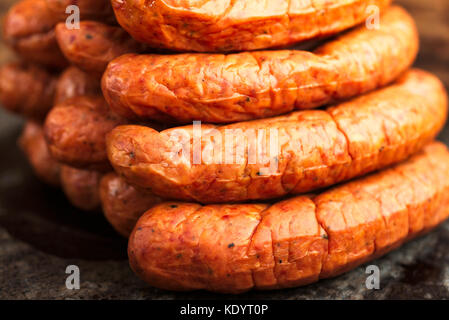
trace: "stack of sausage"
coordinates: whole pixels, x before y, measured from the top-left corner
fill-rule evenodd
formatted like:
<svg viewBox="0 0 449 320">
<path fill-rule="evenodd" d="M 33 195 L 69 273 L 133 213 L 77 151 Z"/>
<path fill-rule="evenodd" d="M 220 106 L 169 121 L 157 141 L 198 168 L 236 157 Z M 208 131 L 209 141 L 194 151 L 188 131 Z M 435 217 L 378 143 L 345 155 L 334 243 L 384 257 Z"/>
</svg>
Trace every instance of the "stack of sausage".
<svg viewBox="0 0 449 320">
<path fill-rule="evenodd" d="M 304 285 L 342 273 L 382 255 L 437 226 L 449 216 L 449 150 L 435 139 L 447 120 L 447 95 L 441 82 L 428 72 L 411 68 L 418 51 L 418 35 L 413 19 L 405 10 L 385 0 L 280 1 L 216 0 L 204 1 L 144 0 L 21 0 L 5 17 L 4 38 L 23 60 L 0 68 L 0 96 L 3 106 L 29 118 L 20 142 L 38 176 L 50 184 L 61 185 L 73 204 L 88 211 L 102 208 L 106 217 L 119 233 L 129 238 L 128 252 L 132 269 L 150 285 L 171 290 L 205 290 L 238 293 L 253 289 L 276 289 Z M 79 6 L 82 20 L 77 28 L 68 28 L 66 7 L 74 2 Z M 270 161 L 254 161 L 254 139 L 261 141 L 264 157 Z M 307 40 L 311 50 L 287 47 Z M 232 141 L 220 141 L 230 132 L 235 133 Z M 267 155 L 273 140 L 278 152 Z"/>
</svg>

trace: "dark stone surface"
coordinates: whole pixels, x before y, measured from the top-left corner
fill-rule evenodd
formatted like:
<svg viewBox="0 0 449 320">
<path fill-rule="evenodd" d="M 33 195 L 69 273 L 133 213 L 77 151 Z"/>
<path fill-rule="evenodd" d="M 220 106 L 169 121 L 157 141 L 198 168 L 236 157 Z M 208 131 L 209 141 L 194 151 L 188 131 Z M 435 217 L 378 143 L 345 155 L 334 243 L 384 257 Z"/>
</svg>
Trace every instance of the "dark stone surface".
<svg viewBox="0 0 449 320">
<path fill-rule="evenodd" d="M 16 145 L 16 139 L 20 131 L 21 122 L 17 117 L 0 112 L 0 299 L 215 299 L 426 299 L 449 299 L 449 221 L 428 235 L 417 239 L 380 259 L 370 263 L 378 266 L 381 271 L 381 290 L 367 290 L 365 286 L 365 265 L 335 279 L 326 280 L 306 287 L 272 292 L 252 292 L 239 296 L 216 295 L 204 292 L 186 293 L 172 293 L 151 288 L 134 276 L 128 266 L 126 258 L 126 241 L 115 234 L 102 217 L 78 211 L 68 204 L 60 190 L 49 188 L 35 178 Z M 416 65 L 438 74 L 449 86 L 449 25 L 446 20 L 449 15 L 449 3 L 444 0 L 427 1 L 417 0 L 402 1 L 417 18 L 422 35 L 422 50 Z M 66 275 L 65 270 L 70 263 L 79 266 L 81 273 L 81 289 L 72 291 L 65 288 Z M 449 143 L 449 127 L 441 134 L 441 140 Z"/>
</svg>

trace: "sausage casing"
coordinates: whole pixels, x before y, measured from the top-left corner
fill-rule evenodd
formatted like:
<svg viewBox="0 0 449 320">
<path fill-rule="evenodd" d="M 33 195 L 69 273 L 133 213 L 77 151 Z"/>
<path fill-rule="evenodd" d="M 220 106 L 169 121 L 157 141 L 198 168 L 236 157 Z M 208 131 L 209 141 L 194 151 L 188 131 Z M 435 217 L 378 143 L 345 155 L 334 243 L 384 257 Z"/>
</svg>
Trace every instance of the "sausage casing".
<svg viewBox="0 0 449 320">
<path fill-rule="evenodd" d="M 44 126 L 44 131 L 50 152 L 55 159 L 60 162 L 77 168 L 93 170 L 108 171 L 111 169 L 107 159 L 106 150 L 106 134 L 118 125 L 126 123 L 123 119 L 111 112 L 107 104 L 101 96 L 79 96 L 71 99 L 66 100 L 61 104 L 54 107 L 47 116 Z"/>
<path fill-rule="evenodd" d="M 277 289 L 305 285 L 323 278 L 333 277 L 380 256 L 409 240 L 432 229 L 449 216 L 449 153 L 446 147 L 439 143 L 433 143 L 406 162 L 378 173 L 332 189 L 314 197 L 300 196 L 271 205 L 264 204 L 202 205 L 179 203 L 164 203 L 149 210 L 138 222 L 130 238 L 128 250 L 131 268 L 150 285 L 169 290 L 189 290 L 202 289 L 230 293 L 238 293 L 253 289 Z"/>
<path fill-rule="evenodd" d="M 102 173 L 95 171 L 84 170 L 63 165 L 61 167 L 61 182 L 62 188 L 67 198 L 72 205 L 79 209 L 86 211 L 98 211 L 100 207 L 99 186 L 102 175 Z"/>
<path fill-rule="evenodd" d="M 150 3 L 143 0 L 111 0 L 118 21 L 133 37 L 152 46 L 183 51 L 215 52 L 232 51 L 242 51 L 283 46 L 300 41 L 334 34 L 362 22 L 372 14 L 382 10 L 390 4 L 391 0 L 369 0 L 293 1 L 281 0 L 259 1 L 237 0 L 233 1 L 225 0 L 201 1 L 155 0 Z"/>
<path fill-rule="evenodd" d="M 283 116 L 222 126 L 202 125 L 199 130 L 192 126 L 174 128 L 159 132 L 147 127 L 131 125 L 117 127 L 108 136 L 107 143 L 109 159 L 114 168 L 132 184 L 147 189 L 164 198 L 211 203 L 217 203 L 275 198 L 290 194 L 299 194 L 347 180 L 404 160 L 435 138 L 444 125 L 447 114 L 447 95 L 441 82 L 431 74 L 418 70 L 411 70 L 390 86 L 327 109 L 299 111 Z"/>
<path fill-rule="evenodd" d="M 112 172 L 103 176 L 100 183 L 100 197 L 104 214 L 106 218 L 118 233 L 127 238 L 128 238 L 138 219 L 149 209 L 162 201 L 160 198 L 150 193 L 150 192 L 138 189 L 128 184 L 124 179 L 113 172 Z"/>
<path fill-rule="evenodd" d="M 62 103 L 66 100 L 79 96 L 92 95 L 97 95 L 101 94 L 100 84 L 98 80 L 94 77 L 73 66 L 68 68 L 62 73 L 58 79 L 56 86 L 56 90 L 54 100 L 54 106 Z"/>
<path fill-rule="evenodd" d="M 290 50 L 246 52 L 227 55 L 218 54 L 142 55 L 129 54 L 119 57 L 110 63 L 102 79 L 103 94 L 113 110 L 130 119 L 154 120 L 164 122 L 190 123 L 195 120 L 211 123 L 226 123 L 263 118 L 286 113 L 296 109 L 308 109 L 362 94 L 390 83 L 411 66 L 418 51 L 418 34 L 412 17 L 400 7 L 392 7 L 381 17 L 379 29 L 368 29 L 362 26 L 329 42 L 312 53 L 307 51 Z"/>
<path fill-rule="evenodd" d="M 48 150 L 44 137 L 42 126 L 35 122 L 28 120 L 19 139 L 19 145 L 27 157 L 29 162 L 32 167 L 34 172 L 39 179 L 48 184 L 54 186 L 60 186 L 60 165 L 51 156 Z"/>
<path fill-rule="evenodd" d="M 100 22 L 90 21 L 80 21 L 80 29 L 68 29 L 64 23 L 58 24 L 56 28 L 56 36 L 60 47 L 65 56 L 72 64 L 89 73 L 94 73 L 99 79 L 110 61 L 126 53 L 138 53 L 143 51 L 144 46 L 133 39 L 121 27 L 109 26 Z"/>
<path fill-rule="evenodd" d="M 10 9 L 5 17 L 3 28 L 3 35 L 5 42 L 13 48 L 24 60 L 45 65 L 50 67 L 61 68 L 67 66 L 67 62 L 59 48 L 56 39 L 54 28 L 59 21 L 59 19 L 49 11 L 46 0 L 22 0 L 16 4 Z"/>
<path fill-rule="evenodd" d="M 36 65 L 27 64 L 22 62 L 14 62 L 0 66 L 0 102 L 3 107 L 10 111 L 40 122 L 44 119 L 49 110 L 53 107 L 53 101 L 55 93 L 55 89 L 57 80 L 55 75 Z"/>
</svg>

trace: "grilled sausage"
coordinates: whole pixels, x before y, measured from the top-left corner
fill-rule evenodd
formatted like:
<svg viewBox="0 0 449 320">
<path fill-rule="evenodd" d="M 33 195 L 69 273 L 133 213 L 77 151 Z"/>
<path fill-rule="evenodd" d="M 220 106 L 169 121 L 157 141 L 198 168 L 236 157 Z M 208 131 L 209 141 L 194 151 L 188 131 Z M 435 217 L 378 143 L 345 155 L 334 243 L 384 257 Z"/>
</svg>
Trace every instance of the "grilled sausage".
<svg viewBox="0 0 449 320">
<path fill-rule="evenodd" d="M 0 102 L 3 107 L 10 111 L 41 122 L 53 105 L 53 101 L 55 93 L 56 79 L 55 75 L 38 66 L 19 62 L 14 62 L 0 66 Z"/>
<path fill-rule="evenodd" d="M 47 116 L 44 126 L 44 131 L 51 155 L 58 161 L 73 167 L 84 169 L 104 171 L 110 171 L 110 166 L 107 160 L 106 149 L 106 134 L 111 131 L 114 127 L 120 124 L 126 123 L 123 119 L 111 112 L 107 104 L 102 97 L 96 96 L 80 96 L 67 100 L 59 105 L 55 106 Z"/>
<path fill-rule="evenodd" d="M 447 97 L 444 87 L 438 79 L 424 71 L 414 70 L 401 77 L 394 85 L 324 110 L 299 111 L 284 116 L 223 126 L 204 125 L 200 127 L 190 126 L 175 128 L 160 132 L 141 126 L 119 126 L 108 135 L 107 143 L 109 160 L 117 172 L 124 176 L 131 184 L 145 188 L 166 199 L 192 200 L 202 203 L 216 203 L 280 197 L 289 194 L 297 194 L 328 186 L 384 167 L 403 160 L 434 139 L 444 125 L 447 113 Z"/>
<path fill-rule="evenodd" d="M 110 0 L 46 0 L 49 10 L 55 15 L 62 21 L 66 20 L 69 15 L 65 12 L 68 6 L 75 5 L 79 8 L 80 16 L 80 20 L 94 20 L 106 22 L 111 22 L 115 21 L 114 15 L 111 4 Z"/>
<path fill-rule="evenodd" d="M 138 222 L 130 237 L 128 251 L 131 267 L 138 275 L 152 286 L 172 290 L 189 290 L 202 289 L 230 293 L 238 293 L 253 289 L 275 289 L 300 286 L 338 275 L 390 251 L 405 242 L 432 229 L 449 216 L 449 153 L 446 147 L 439 143 L 433 143 L 406 162 L 381 172 L 335 188 L 314 197 L 300 196 L 273 204 L 232 204 L 203 206 L 196 204 L 174 203 L 163 203 L 146 212 Z"/>
<path fill-rule="evenodd" d="M 74 206 L 85 211 L 96 211 L 100 209 L 99 185 L 102 173 L 94 171 L 83 170 L 63 165 L 61 167 L 61 182 L 63 190 L 69 201 Z"/>
<path fill-rule="evenodd" d="M 86 73 L 79 69 L 75 67 L 69 67 L 62 73 L 58 80 L 56 87 L 56 91 L 54 101 L 54 105 L 62 104 L 65 100 L 79 96 L 88 95 L 97 95 L 101 94 L 100 83 L 98 80 Z"/>
<path fill-rule="evenodd" d="M 149 192 L 137 189 L 130 185 L 121 177 L 112 172 L 102 177 L 100 184 L 100 197 L 104 214 L 106 218 L 115 229 L 119 233 L 124 237 L 128 238 L 137 221 L 142 215 L 142 214 L 155 205 L 161 202 L 161 199 Z"/>
<path fill-rule="evenodd" d="M 334 34 L 360 23 L 371 15 L 370 6 L 376 6 L 382 10 L 390 4 L 391 0 L 363 0 L 299 1 L 275 0 L 267 1 L 229 0 L 197 1 L 157 0 L 151 2 L 140 0 L 111 0 L 118 21 L 133 37 L 152 46 L 183 51 L 214 52 L 252 50 L 285 45 L 305 40 Z"/>
<path fill-rule="evenodd" d="M 89 21 L 82 21 L 80 24 L 80 29 L 68 29 L 64 23 L 58 24 L 56 28 L 56 36 L 60 47 L 66 57 L 70 62 L 86 72 L 93 73 L 99 77 L 101 77 L 109 62 L 114 59 L 126 53 L 137 53 L 143 51 L 144 46 L 133 39 L 120 27 L 109 26 L 99 22 Z"/>
<path fill-rule="evenodd" d="M 402 8 L 396 7 L 387 11 L 381 18 L 380 30 L 368 30 L 364 25 L 319 48 L 313 53 L 294 50 L 247 52 L 228 55 L 205 54 L 161 55 L 124 55 L 110 63 L 103 77 L 102 84 L 104 96 L 113 109 L 119 114 L 132 119 L 138 118 L 187 123 L 193 120 L 215 123 L 224 123 L 268 117 L 285 113 L 295 109 L 307 109 L 361 94 L 387 84 L 394 80 L 412 64 L 418 49 L 417 31 L 411 17 Z"/>
<path fill-rule="evenodd" d="M 32 121 L 28 121 L 25 126 L 19 140 L 19 145 L 27 157 L 29 162 L 32 167 L 34 172 L 39 179 L 48 184 L 54 186 L 60 186 L 60 166 L 50 155 L 43 134 L 42 126 Z"/>
<path fill-rule="evenodd" d="M 56 68 L 66 67 L 67 63 L 58 46 L 55 35 L 54 27 L 60 20 L 49 11 L 46 0 L 22 0 L 12 7 L 6 15 L 3 27 L 3 35 L 5 42 L 9 45 L 26 61 L 37 63 Z"/>
</svg>

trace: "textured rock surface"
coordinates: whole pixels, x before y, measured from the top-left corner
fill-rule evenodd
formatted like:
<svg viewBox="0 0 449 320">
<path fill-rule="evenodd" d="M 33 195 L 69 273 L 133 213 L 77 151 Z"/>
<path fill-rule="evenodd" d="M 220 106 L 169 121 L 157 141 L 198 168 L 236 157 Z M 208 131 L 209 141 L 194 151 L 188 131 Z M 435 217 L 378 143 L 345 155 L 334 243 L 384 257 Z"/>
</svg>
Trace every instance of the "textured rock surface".
<svg viewBox="0 0 449 320">
<path fill-rule="evenodd" d="M 239 296 L 215 295 L 203 292 L 189 293 L 174 293 L 157 290 L 149 287 L 132 274 L 126 259 L 126 242 L 114 233 L 101 216 L 89 215 L 72 208 L 59 190 L 48 188 L 37 181 L 17 147 L 15 141 L 20 131 L 21 121 L 17 118 L 0 111 L 0 146 L 2 153 L 0 160 L 0 299 L 209 299 L 213 298 L 228 299 L 407 299 L 449 299 L 449 221 L 433 232 L 406 245 L 385 257 L 370 263 L 378 266 L 381 271 L 380 290 L 367 290 L 365 286 L 365 265 L 335 279 L 326 280 L 307 287 L 273 292 L 252 292 Z M 449 2 L 445 0 L 422 1 L 418 0 L 397 1 L 407 6 L 418 20 L 422 36 L 422 51 L 416 65 L 438 74 L 449 88 L 449 21 Z M 70 264 L 78 265 L 81 273 L 81 289 L 72 291 L 65 288 L 66 278 L 65 269 Z M 0 62 L 11 56 L 0 45 Z M 449 144 L 449 126 L 440 138 Z M 8 7 L 8 1 L 2 0 L 0 11 Z"/>
</svg>

